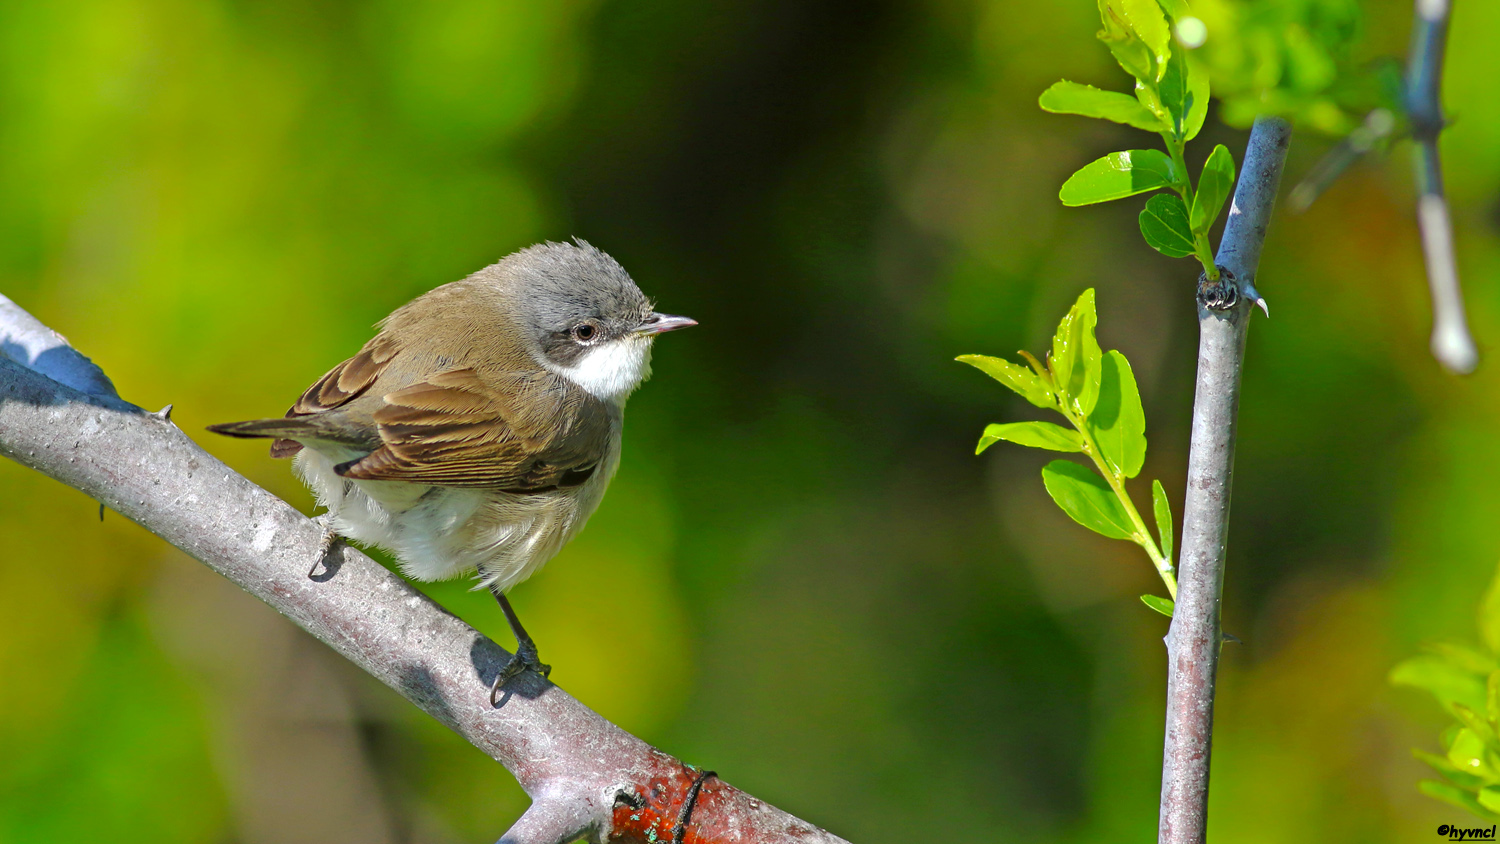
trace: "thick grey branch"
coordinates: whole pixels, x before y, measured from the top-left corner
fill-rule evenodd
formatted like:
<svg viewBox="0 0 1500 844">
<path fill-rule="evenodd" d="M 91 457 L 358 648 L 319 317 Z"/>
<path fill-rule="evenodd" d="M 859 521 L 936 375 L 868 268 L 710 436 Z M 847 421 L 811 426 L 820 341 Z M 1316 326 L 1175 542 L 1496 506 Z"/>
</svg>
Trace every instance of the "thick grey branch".
<svg viewBox="0 0 1500 844">
<path fill-rule="evenodd" d="M 162 414 L 149 414 L 116 398 L 107 380 L 74 379 L 88 361 L 6 299 L 0 318 L 0 402 L 0 453 L 88 494 L 224 575 L 408 699 L 509 769 L 535 802 L 505 840 L 525 844 L 574 840 L 665 840 L 679 814 L 671 801 L 682 797 L 694 771 L 618 728 L 556 686 L 531 676 L 516 682 L 498 709 L 489 706 L 489 684 L 507 655 L 501 648 L 354 548 L 337 543 L 317 577 L 308 578 L 309 563 L 318 555 L 322 529 L 298 512 L 205 452 Z M 691 830 L 695 841 L 841 841 L 716 780 L 698 796 Z M 47 357 L 68 362 L 61 371 L 89 393 L 44 376 L 10 358 L 35 363 Z"/>
<path fill-rule="evenodd" d="M 1450 5 L 1449 0 L 1416 0 L 1414 25 L 1406 78 L 1406 109 L 1416 143 L 1415 164 L 1419 188 L 1417 213 L 1433 306 L 1432 354 L 1447 368 L 1458 373 L 1471 373 L 1478 364 L 1478 352 L 1468 329 L 1458 274 L 1450 214 L 1444 194 L 1438 139 L 1445 124 L 1440 98 Z"/>
<path fill-rule="evenodd" d="M 1178 595 L 1168 637 L 1168 689 L 1159 840 L 1163 844 L 1200 844 L 1205 841 L 1215 682 L 1221 637 L 1220 605 L 1227 538 L 1237 409 L 1245 343 L 1253 297 L 1242 295 L 1235 306 L 1223 311 L 1199 307 L 1200 342 L 1185 505 Z M 1243 291 L 1253 290 L 1259 257 L 1279 185 L 1291 127 L 1279 118 L 1260 118 L 1253 126 L 1239 182 L 1216 260 L 1236 277 Z"/>
</svg>

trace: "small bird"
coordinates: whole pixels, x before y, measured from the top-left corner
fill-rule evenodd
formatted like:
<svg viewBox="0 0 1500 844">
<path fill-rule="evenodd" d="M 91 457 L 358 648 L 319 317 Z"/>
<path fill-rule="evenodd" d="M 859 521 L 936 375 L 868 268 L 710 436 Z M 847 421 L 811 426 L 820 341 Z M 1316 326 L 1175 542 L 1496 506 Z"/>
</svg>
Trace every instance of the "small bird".
<svg viewBox="0 0 1500 844">
<path fill-rule="evenodd" d="M 619 463 L 625 400 L 649 375 L 654 336 L 698 323 L 686 317 L 657 313 L 624 269 L 605 252 L 580 240 L 530 246 L 457 282 L 438 287 L 402 306 L 379 324 L 376 336 L 306 390 L 284 417 L 213 425 L 208 430 L 235 437 L 273 438 L 272 457 L 295 456 L 294 469 L 326 508 L 323 556 L 338 536 L 391 550 L 406 575 L 420 581 L 444 580 L 470 572 L 497 598 L 517 640 L 517 652 L 499 672 L 490 691 L 493 704 L 505 683 L 527 670 L 550 674 L 506 597 L 507 591 L 533 574 L 575 536 L 599 504 Z"/>
</svg>

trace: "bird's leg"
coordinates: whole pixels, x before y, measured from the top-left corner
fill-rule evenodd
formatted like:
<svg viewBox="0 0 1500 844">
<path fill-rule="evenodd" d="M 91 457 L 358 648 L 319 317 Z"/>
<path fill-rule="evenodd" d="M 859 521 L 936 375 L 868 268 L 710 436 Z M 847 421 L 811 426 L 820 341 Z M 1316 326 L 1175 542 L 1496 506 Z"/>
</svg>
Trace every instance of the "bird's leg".
<svg viewBox="0 0 1500 844">
<path fill-rule="evenodd" d="M 549 676 L 551 667 L 540 662 L 536 645 L 521 623 L 517 615 L 502 591 L 492 586 L 491 591 L 505 615 L 517 642 L 517 648 L 514 654 L 498 673 L 491 689 L 491 706 L 497 705 L 501 688 L 511 679 L 529 670 L 545 678 Z"/>
<path fill-rule="evenodd" d="M 337 514 L 335 510 L 331 510 L 311 519 L 322 528 L 323 532 L 320 542 L 318 551 L 307 576 L 311 579 L 325 560 L 334 543 L 340 538 L 334 527 Z"/>
</svg>

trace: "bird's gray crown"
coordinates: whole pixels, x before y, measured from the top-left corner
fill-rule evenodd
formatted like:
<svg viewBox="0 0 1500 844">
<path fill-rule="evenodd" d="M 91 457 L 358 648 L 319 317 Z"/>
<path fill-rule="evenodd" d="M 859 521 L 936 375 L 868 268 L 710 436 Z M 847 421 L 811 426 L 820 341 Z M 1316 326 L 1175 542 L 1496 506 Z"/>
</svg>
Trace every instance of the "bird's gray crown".
<svg viewBox="0 0 1500 844">
<path fill-rule="evenodd" d="M 571 243 L 545 242 L 514 253 L 503 261 L 504 268 L 516 281 L 530 326 L 535 331 L 549 334 L 566 333 L 585 320 L 596 321 L 602 338 L 618 336 L 634 329 L 652 315 L 651 303 L 616 260 L 581 239 Z"/>
</svg>

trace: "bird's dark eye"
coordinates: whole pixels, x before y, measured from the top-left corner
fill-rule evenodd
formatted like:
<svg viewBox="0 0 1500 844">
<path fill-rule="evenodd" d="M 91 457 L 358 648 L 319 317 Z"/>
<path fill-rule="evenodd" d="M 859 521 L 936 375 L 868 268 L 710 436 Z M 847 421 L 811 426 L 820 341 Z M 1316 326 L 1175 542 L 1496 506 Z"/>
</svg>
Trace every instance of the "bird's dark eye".
<svg viewBox="0 0 1500 844">
<path fill-rule="evenodd" d="M 571 332 L 574 339 L 581 342 L 587 342 L 591 340 L 596 336 L 597 330 L 593 324 L 585 322 L 574 326 Z"/>
</svg>

